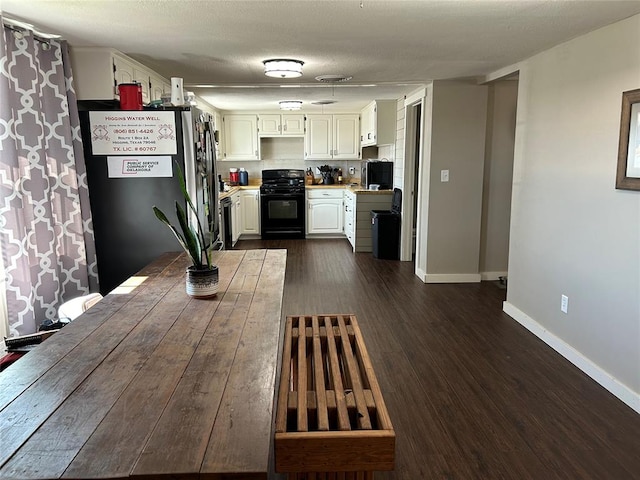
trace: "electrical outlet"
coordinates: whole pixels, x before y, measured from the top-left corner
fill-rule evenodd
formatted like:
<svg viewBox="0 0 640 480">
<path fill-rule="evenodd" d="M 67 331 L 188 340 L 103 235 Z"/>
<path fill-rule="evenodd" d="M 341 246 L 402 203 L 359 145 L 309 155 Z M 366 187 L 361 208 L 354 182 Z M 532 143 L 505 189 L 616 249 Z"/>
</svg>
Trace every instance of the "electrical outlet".
<svg viewBox="0 0 640 480">
<path fill-rule="evenodd" d="M 349 171 L 348 169 L 350 175 L 355 175 L 356 170 L 355 167 L 349 167 Z"/>
<path fill-rule="evenodd" d="M 561 311 L 566 314 L 568 313 L 568 297 L 565 295 L 561 295 Z"/>
<path fill-rule="evenodd" d="M 441 182 L 449 182 L 449 170 L 441 170 Z"/>
</svg>

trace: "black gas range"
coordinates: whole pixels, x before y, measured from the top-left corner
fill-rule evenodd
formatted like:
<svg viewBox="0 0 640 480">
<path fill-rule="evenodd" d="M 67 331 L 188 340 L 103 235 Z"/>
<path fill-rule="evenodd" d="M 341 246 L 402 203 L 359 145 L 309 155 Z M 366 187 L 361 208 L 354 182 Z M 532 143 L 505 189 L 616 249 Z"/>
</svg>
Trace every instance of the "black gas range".
<svg viewBox="0 0 640 480">
<path fill-rule="evenodd" d="M 260 188 L 261 220 L 261 235 L 263 239 L 294 238 L 305 238 L 305 170 L 283 169 L 262 170 L 262 184 Z"/>
</svg>

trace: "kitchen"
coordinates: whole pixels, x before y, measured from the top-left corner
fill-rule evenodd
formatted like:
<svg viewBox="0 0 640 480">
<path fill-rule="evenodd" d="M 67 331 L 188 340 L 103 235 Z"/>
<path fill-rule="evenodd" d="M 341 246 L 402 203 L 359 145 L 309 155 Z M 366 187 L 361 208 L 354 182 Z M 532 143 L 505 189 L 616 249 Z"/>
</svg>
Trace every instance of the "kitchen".
<svg viewBox="0 0 640 480">
<path fill-rule="evenodd" d="M 239 170 L 247 175 L 252 188 L 234 178 L 230 183 L 228 175 L 225 182 L 232 187 L 240 185 L 240 192 L 235 189 L 220 198 L 231 197 L 233 235 L 229 238 L 232 245 L 240 238 L 255 238 L 262 233 L 263 238 L 277 238 L 279 235 L 268 234 L 268 205 L 261 206 L 258 188 L 264 181 L 264 171 L 293 170 L 298 171 L 301 196 L 299 226 L 295 238 L 317 238 L 346 235 L 355 251 L 371 251 L 371 234 L 365 230 L 360 232 L 357 245 L 351 217 L 345 224 L 343 194 L 349 191 L 353 201 L 357 193 L 362 205 L 381 210 L 390 208 L 393 183 L 393 162 L 388 159 L 394 152 L 396 115 L 396 101 L 373 101 L 367 109 L 378 113 L 371 123 L 371 131 L 365 131 L 365 122 L 360 122 L 359 114 L 340 114 L 332 115 L 287 113 L 229 114 L 222 115 L 223 141 L 218 169 L 219 176 L 231 171 L 233 176 Z M 363 157 L 370 159 L 384 158 L 389 164 L 386 180 L 377 193 L 362 179 Z M 253 148 L 248 149 L 249 157 L 230 151 L 232 145 L 257 145 L 257 157 Z M 237 133 L 234 128 L 243 119 L 251 126 L 248 130 L 238 129 L 244 138 L 233 138 Z M 332 137 L 344 139 L 336 144 L 339 148 L 327 147 Z M 300 125 L 300 130 L 281 128 L 288 123 Z M 330 121 L 334 122 L 332 136 L 326 135 Z M 269 120 L 275 127 L 270 130 L 264 127 Z M 318 138 L 318 131 L 325 132 L 325 137 Z M 365 142 L 366 137 L 380 140 Z M 325 148 L 319 153 L 318 144 Z M 267 201 L 263 190 L 263 202 Z"/>
<path fill-rule="evenodd" d="M 511 132 L 516 132 L 515 165 L 513 177 L 509 183 L 514 189 L 511 213 L 509 268 L 509 289 L 504 308 L 517 321 L 560 350 L 565 355 L 601 381 L 610 391 L 614 391 L 629 404 L 637 405 L 637 362 L 637 346 L 632 341 L 637 335 L 637 286 L 637 272 L 628 266 L 637 264 L 637 233 L 625 219 L 633 218 L 637 202 L 633 192 L 621 192 L 613 189 L 611 159 L 615 157 L 620 116 L 619 103 L 621 91 L 637 88 L 637 51 L 631 46 L 638 31 L 636 13 L 627 11 L 616 18 L 606 17 L 605 11 L 613 4 L 609 1 L 606 9 L 596 1 L 583 4 L 579 16 L 590 9 L 604 8 L 595 15 L 600 18 L 600 22 L 590 23 L 562 38 L 548 36 L 548 31 L 539 24 L 531 31 L 524 22 L 544 18 L 518 9 L 519 15 L 507 15 L 502 22 L 493 22 L 492 12 L 486 13 L 488 20 L 484 22 L 499 30 L 499 25 L 508 26 L 511 34 L 503 37 L 497 44 L 489 46 L 481 41 L 475 30 L 448 28 L 455 38 L 473 40 L 465 45 L 464 59 L 482 62 L 487 52 L 499 52 L 503 55 L 521 39 L 512 37 L 514 31 L 527 32 L 538 31 L 548 42 L 527 53 L 516 55 L 509 60 L 503 58 L 487 71 L 497 77 L 519 70 L 521 77 L 517 95 L 519 100 L 527 99 L 511 112 L 514 123 Z M 430 136 L 422 138 L 426 158 L 430 163 L 430 169 L 415 173 L 420 175 L 420 186 L 434 196 L 417 203 L 418 207 L 424 209 L 420 221 L 426 222 L 417 230 L 425 242 L 417 251 L 416 266 L 426 267 L 419 279 L 459 281 L 462 275 L 479 275 L 478 255 L 464 256 L 475 249 L 461 244 L 462 239 L 471 239 L 467 231 L 454 228 L 447 230 L 447 220 L 459 218 L 457 208 L 468 202 L 469 198 L 463 195 L 473 179 L 473 189 L 477 188 L 478 172 L 474 169 L 477 164 L 477 145 L 472 145 L 476 131 L 469 129 L 474 135 L 454 135 L 458 140 L 449 137 L 448 145 L 469 150 L 444 150 L 442 141 L 447 139 L 443 131 L 460 133 L 461 123 L 470 106 L 476 106 L 474 98 L 468 91 L 472 89 L 468 84 L 465 89 L 450 82 L 436 80 L 427 82 L 424 118 L 435 123 L 425 125 L 425 133 L 432 128 L 436 138 Z M 402 365 L 407 365 L 405 355 L 428 352 L 419 358 L 424 361 L 420 371 L 422 381 L 429 378 L 427 367 L 436 361 L 439 368 L 451 373 L 440 386 L 433 385 L 436 391 L 443 392 L 439 387 L 448 386 L 457 378 L 468 378 L 467 386 L 476 385 L 463 371 L 471 369 L 481 376 L 484 372 L 475 370 L 473 363 L 464 358 L 461 346 L 452 349 L 462 356 L 454 358 L 461 363 L 447 364 L 429 356 L 429 348 L 419 340 L 406 333 L 409 326 L 408 318 L 420 319 L 422 310 L 415 306 L 415 318 L 402 315 L 387 318 L 397 322 L 397 331 L 377 329 L 383 324 L 382 320 L 367 333 L 374 341 L 384 338 L 383 330 L 392 339 L 401 332 L 407 352 L 385 350 L 389 358 L 379 357 L 379 365 L 385 365 L 392 360 L 403 360 Z M 307 165 L 300 153 L 304 154 L 304 140 L 296 139 L 284 146 L 266 138 L 262 140 L 258 139 L 261 160 L 219 161 L 221 172 L 233 168 L 244 168 L 249 171 L 249 183 L 257 180 L 260 172 L 273 166 L 267 163 L 290 154 L 292 162 L 301 159 L 299 163 L 287 167 L 306 170 Z M 305 70 L 311 79 L 326 72 L 351 74 L 352 70 L 343 64 L 330 70 L 311 72 L 315 62 L 312 54 L 305 56 L 293 44 L 290 26 L 273 21 L 283 38 L 279 44 L 288 46 L 287 52 L 260 49 L 260 41 L 252 42 L 251 48 L 258 50 L 249 56 L 253 77 L 262 76 L 262 60 L 282 54 L 305 61 Z M 461 388 L 452 399 L 455 410 L 449 410 L 452 404 L 438 404 L 433 411 L 455 411 L 457 415 L 448 418 L 474 440 L 469 448 L 483 447 L 481 437 L 472 435 L 475 430 L 485 433 L 497 452 L 505 443 L 494 443 L 490 434 L 472 416 L 466 417 L 468 424 L 455 423 L 465 412 L 466 402 L 457 400 L 471 398 L 470 389 Z M 389 98 L 382 95 L 371 95 L 360 106 L 339 112 L 326 105 L 324 114 L 331 109 L 330 115 L 362 113 L 362 108 L 373 99 L 395 100 L 402 108 L 398 110 L 398 132 L 411 132 L 405 126 L 415 120 L 415 116 L 409 115 L 413 92 L 420 88 L 417 84 L 412 84 L 406 100 L 401 95 Z M 335 53 L 358 44 L 355 34 L 321 32 L 327 24 L 321 23 L 317 26 L 308 22 L 304 36 L 315 37 L 317 43 Z M 199 75 L 193 77 L 191 90 L 196 91 L 197 86 L 215 81 L 212 90 L 227 93 L 229 102 L 233 100 L 241 85 L 234 83 L 226 69 L 222 67 L 218 76 Z M 434 45 L 436 50 L 440 50 L 443 58 L 454 58 L 448 47 L 458 43 L 454 41 L 439 42 L 437 37 L 422 41 L 416 45 L 396 47 L 390 58 L 406 50 L 413 52 L 416 66 L 429 63 L 418 55 Z M 568 471 L 576 478 L 589 478 L 589 471 L 574 469 L 552 453 L 560 443 L 572 444 L 568 435 L 557 437 L 559 433 L 549 425 L 547 438 L 558 439 L 558 443 L 546 444 L 542 436 L 533 441 L 545 445 L 546 459 L 554 458 L 558 468 Z M 345 287 L 345 296 L 341 296 L 337 288 L 331 291 L 342 306 L 352 306 L 367 312 L 375 321 L 378 314 L 370 305 L 381 305 L 374 302 L 373 293 L 362 287 L 356 297 L 364 302 L 357 302 L 349 297 L 354 291 Z M 456 296 L 439 305 L 443 312 L 456 311 L 460 316 L 453 318 L 444 312 L 432 326 L 432 333 L 445 329 L 445 325 L 454 325 L 468 318 L 469 312 L 462 307 L 457 311 L 454 306 L 465 301 L 462 297 Z M 372 43 L 371 48 L 364 48 L 363 43 L 358 43 L 364 59 L 361 64 L 375 65 L 374 69 L 382 69 L 381 62 L 366 56 L 372 51 L 383 56 L 386 46 L 373 43 L 377 37 L 390 39 L 381 34 L 385 31 L 385 23 L 376 28 L 369 28 L 371 17 L 366 17 L 367 32 L 376 32 L 365 36 Z M 444 34 L 437 24 L 432 24 L 429 15 L 418 15 L 415 10 L 415 20 L 404 17 L 402 25 L 406 25 L 407 35 L 399 34 L 397 40 L 406 40 L 411 37 L 421 38 L 414 29 L 418 23 L 421 30 Z M 160 66 L 154 58 L 152 50 L 139 47 L 129 49 L 125 44 L 101 43 L 116 47 L 119 51 L 129 52 L 153 72 L 160 71 Z M 267 18 L 265 5 L 237 2 L 240 12 L 248 15 L 253 9 L 252 24 L 243 28 L 234 27 L 243 33 L 250 29 L 261 30 L 255 26 L 262 25 L 263 18 Z M 378 153 L 373 157 L 384 157 L 394 161 L 396 167 L 405 161 L 406 138 L 398 136 L 394 147 L 378 147 Z M 406 446 L 419 457 L 424 445 L 432 446 L 429 440 L 412 429 L 410 417 L 400 417 L 408 434 Z M 364 1 L 361 6 L 354 2 L 355 10 L 364 17 L 375 11 L 388 22 L 401 2 L 389 2 L 384 13 L 377 10 L 381 3 Z M 566 408 L 559 410 L 554 417 L 562 425 L 562 416 L 577 410 L 582 412 L 584 405 L 591 403 L 582 396 L 580 400 L 564 391 L 559 396 L 567 401 Z M 304 281 L 314 276 L 309 269 L 304 276 L 301 272 L 296 278 L 301 286 L 290 286 L 302 299 L 289 305 L 319 307 L 320 300 L 312 299 L 304 302 L 304 288 L 310 285 Z M 211 101 L 223 112 L 233 114 L 272 113 L 269 108 L 256 103 L 251 107 L 236 108 Z M 441 61 L 451 70 L 441 77 L 423 75 L 417 80 L 433 78 L 455 78 L 472 75 L 472 71 L 461 72 L 460 63 Z M 507 349 L 510 358 L 489 371 L 497 376 L 523 360 L 517 351 Z M 349 168 L 360 159 L 335 162 L 328 160 L 311 160 L 313 167 L 325 165 L 341 167 L 348 181 Z M 276 106 L 278 101 L 298 97 L 293 89 L 287 90 L 279 86 L 277 98 L 270 98 L 270 106 Z M 318 14 L 319 5 L 305 3 L 294 8 L 294 15 Z M 540 379 L 546 387 L 534 390 L 541 396 L 546 391 L 560 392 L 563 384 Z M 377 273 L 387 274 L 393 279 L 393 271 L 384 266 L 378 270 L 366 260 L 364 265 L 371 278 Z M 325 87 L 321 99 L 330 99 L 332 90 L 338 95 L 349 88 L 343 85 Z M 423 472 L 419 465 L 407 463 L 405 456 L 402 465 L 415 476 L 403 478 L 419 478 Z M 413 169 L 405 169 L 397 174 L 398 185 L 407 193 L 404 180 L 409 175 L 414 175 Z M 502 403 L 502 409 L 494 412 L 496 416 L 480 416 L 484 420 L 490 420 L 506 412 L 513 413 L 512 403 Z M 505 317 L 495 317 L 494 329 L 483 330 L 486 341 L 494 337 L 489 331 L 500 336 L 501 331 L 494 330 Z M 537 399 L 524 396 L 520 398 L 523 411 L 538 405 Z M 560 312 L 560 295 L 568 295 L 571 299 L 569 313 Z M 465 478 L 465 473 L 475 472 L 478 465 L 465 465 L 456 470 L 459 478 Z M 477 343 L 470 349 L 490 355 L 498 350 Z M 471 287 L 452 285 L 446 287 L 449 292 L 477 292 Z M 172 75 L 188 76 L 174 67 L 164 71 L 163 79 L 169 81 Z M 340 257 L 345 270 L 349 270 L 357 256 L 352 251 L 350 257 Z M 619 426 L 601 433 L 604 438 L 613 438 L 625 428 Z M 408 262 L 393 262 L 399 264 L 398 269 L 411 277 L 414 265 L 401 265 Z M 496 475 L 509 475 L 490 462 L 482 464 Z M 223 27 L 218 28 L 223 39 L 216 40 L 218 45 L 226 46 L 224 37 L 232 32 Z M 389 297 L 394 286 L 387 285 L 374 291 Z M 553 477 L 553 472 L 536 463 L 531 471 L 547 473 Z M 483 123 L 487 121 L 486 108 L 483 115 L 474 116 L 471 123 Z M 527 344 L 526 350 L 533 358 L 540 353 L 533 344 Z M 406 287 L 403 283 L 401 293 L 423 291 L 416 286 Z M 308 114 L 323 114 L 321 106 L 309 106 Z M 530 8 L 539 13 L 530 3 L 527 7 L 521 2 L 513 2 L 511 8 Z M 122 27 L 116 20 L 112 25 L 120 37 L 124 38 Z M 483 383 L 483 387 L 504 393 L 497 384 Z M 561 15 L 545 16 L 548 27 L 554 23 L 550 19 L 568 18 Z M 475 220 L 470 221 L 468 216 L 462 216 L 461 224 L 476 226 Z M 266 98 L 273 93 L 266 88 L 254 88 Z M 212 60 L 205 54 L 192 56 L 198 61 Z M 322 240 L 340 252 L 334 239 Z M 478 323 L 470 322 L 466 325 L 470 332 L 478 328 Z M 468 18 L 459 11 L 447 18 Z M 547 415 L 543 410 L 537 410 L 537 418 L 542 420 Z M 564 31 L 581 22 L 567 21 Z M 342 279 L 342 270 L 336 267 L 334 277 Z M 530 372 L 539 371 L 536 363 L 530 363 Z M 520 384 L 513 387 L 514 392 L 524 393 Z M 592 471 L 598 471 L 595 460 L 589 464 Z M 563 2 L 554 2 L 554 8 L 563 9 Z M 545 374 L 553 377 L 554 369 L 544 369 Z M 583 384 L 571 383 L 578 391 L 582 391 Z M 342 15 L 337 10 L 332 16 L 333 22 Z M 326 254 L 316 253 L 315 260 L 326 258 Z M 225 5 L 220 5 L 220 15 L 226 15 Z M 357 285 L 366 285 L 366 277 L 358 280 Z M 434 292 L 443 290 L 428 286 L 427 291 Z M 574 426 L 584 424 L 583 420 L 576 418 Z M 431 2 L 405 2 L 417 8 L 417 4 Z M 589 82 L 593 78 L 606 79 L 602 82 Z M 475 272 L 468 267 L 467 263 L 475 263 Z M 430 299 L 425 299 L 421 309 L 430 304 Z M 488 371 L 482 378 L 483 382 L 490 379 Z M 106 16 L 105 12 L 98 10 L 95 16 Z M 475 196 L 471 203 L 477 206 L 479 197 Z M 439 457 L 443 464 L 450 465 L 449 460 Z M 618 444 L 619 451 L 625 451 L 625 444 Z M 224 90 L 223 83 L 236 86 Z M 390 371 L 387 380 L 391 385 L 393 376 Z M 454 450 L 463 458 L 466 451 Z M 73 17 L 76 12 L 72 10 L 64 14 Z M 519 461 L 513 460 L 514 468 L 518 470 Z M 340 239 L 342 245 L 348 247 L 348 241 Z M 514 336 L 513 342 L 523 341 L 520 337 Z M 549 405 L 550 398 L 545 397 L 543 404 Z M 452 445 L 461 438 L 451 437 Z M 594 417 L 591 427 L 600 422 Z M 521 418 L 519 410 L 512 419 Z M 612 457 L 595 454 L 594 458 Z M 331 3 L 337 9 L 340 1 Z M 429 471 L 437 477 L 436 468 Z M 472 18 L 474 10 L 466 10 Z M 482 407 L 470 409 L 483 412 Z M 481 49 L 474 49 L 474 45 L 482 45 Z M 481 128 L 484 141 L 486 131 Z M 616 3 L 618 8 L 624 8 L 621 3 Z M 495 459 L 489 454 L 484 459 Z M 347 8 L 350 2 L 341 2 Z M 617 272 L 614 276 L 608 275 L 611 271 Z M 402 304 L 393 304 L 402 310 Z M 93 24 L 95 32 L 101 30 Z M 278 138 L 277 142 L 290 141 Z M 329 60 L 322 65 L 332 65 Z M 469 70 L 479 70 L 477 65 Z M 396 406 L 403 405 L 398 399 Z M 449 177 L 441 172 L 447 170 Z M 449 182 L 439 180 L 447 177 Z M 430 253 L 426 259 L 427 246 Z M 264 27 L 265 32 L 273 27 Z M 518 63 L 516 68 L 507 68 Z M 236 68 L 230 65 L 229 72 Z M 206 97 L 196 92 L 201 99 Z M 437 277 L 446 274 L 452 277 Z M 526 429 L 533 425 L 527 422 Z M 550 106 L 561 106 L 555 110 Z M 581 462 L 574 459 L 576 466 Z M 633 425 L 633 419 L 626 424 Z M 317 242 L 297 242 L 313 244 Z M 453 366 L 463 367 L 453 370 Z M 358 33 L 363 36 L 361 27 Z M 606 317 L 608 322 L 600 321 Z M 473 159 L 466 162 L 461 159 Z"/>
<path fill-rule="evenodd" d="M 259 238 L 268 215 L 262 215 L 259 190 L 263 170 L 294 169 L 312 173 L 312 178 L 306 174 L 305 183 L 309 184 L 307 196 L 324 198 L 324 203 L 312 198 L 298 208 L 303 230 L 301 237 L 346 236 L 355 251 L 371 251 L 371 237 L 364 209 L 388 210 L 391 206 L 394 171 L 389 171 L 380 191 L 375 193 L 366 184 L 356 190 L 352 187 L 361 183 L 362 160 L 377 159 L 392 163 L 395 157 L 398 101 L 394 99 L 359 100 L 368 102 L 361 110 L 343 113 L 344 106 L 336 106 L 334 101 L 323 101 L 319 109 L 338 113 L 306 113 L 314 105 L 305 105 L 305 114 L 301 109 L 302 102 L 277 103 L 283 113 L 273 113 L 273 109 L 261 111 L 237 110 L 221 110 L 213 107 L 196 95 L 192 102 L 211 115 L 212 128 L 215 134 L 216 179 L 209 181 L 212 186 L 224 181 L 227 190 L 238 185 L 239 181 L 230 179 L 230 175 L 243 170 L 252 184 L 241 186 L 241 193 L 235 187 L 229 193 L 220 192 L 220 198 L 229 212 L 221 212 L 221 219 L 226 220 L 220 240 L 226 248 L 232 247 L 241 238 L 248 239 Z M 124 54 L 111 48 L 73 47 L 71 51 L 78 101 L 82 103 L 110 102 L 119 100 L 119 90 L 112 87 L 112 77 L 116 84 L 140 82 L 143 104 L 157 107 L 170 106 L 171 81 Z M 361 198 L 358 229 L 344 223 L 344 188 L 351 188 L 353 199 Z M 336 191 L 328 192 L 327 182 L 344 185 Z M 329 168 L 331 172 L 324 180 L 320 168 Z M 325 188 L 315 193 L 318 183 L 323 183 Z M 181 84 L 183 79 L 173 78 Z"/>
</svg>

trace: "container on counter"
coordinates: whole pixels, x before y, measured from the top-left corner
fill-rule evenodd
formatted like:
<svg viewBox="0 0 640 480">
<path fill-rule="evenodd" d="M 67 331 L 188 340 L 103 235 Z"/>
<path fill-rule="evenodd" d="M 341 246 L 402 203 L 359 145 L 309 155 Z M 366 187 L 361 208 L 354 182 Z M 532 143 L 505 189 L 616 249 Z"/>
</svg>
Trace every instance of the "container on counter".
<svg viewBox="0 0 640 480">
<path fill-rule="evenodd" d="M 229 184 L 232 186 L 237 186 L 239 182 L 239 173 L 237 168 L 230 168 L 229 177 Z"/>
<path fill-rule="evenodd" d="M 239 185 L 242 186 L 247 186 L 249 182 L 248 176 L 248 172 L 243 168 L 240 168 L 239 175 Z"/>
</svg>

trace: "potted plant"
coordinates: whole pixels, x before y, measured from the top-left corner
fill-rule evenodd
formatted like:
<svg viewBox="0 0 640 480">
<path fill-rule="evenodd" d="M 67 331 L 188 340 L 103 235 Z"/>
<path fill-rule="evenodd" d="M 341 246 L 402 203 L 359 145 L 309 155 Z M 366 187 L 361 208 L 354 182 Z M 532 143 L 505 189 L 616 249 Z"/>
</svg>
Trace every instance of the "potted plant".
<svg viewBox="0 0 640 480">
<path fill-rule="evenodd" d="M 186 253 L 189 255 L 192 265 L 187 268 L 186 285 L 186 293 L 193 297 L 209 297 L 217 294 L 219 276 L 218 267 L 211 262 L 211 243 L 207 243 L 204 234 L 196 209 L 187 191 L 184 177 L 181 168 L 176 163 L 176 169 L 182 193 L 189 210 L 194 213 L 196 226 L 189 225 L 185 210 L 179 202 L 175 202 L 177 218 L 180 226 L 180 230 L 172 225 L 165 214 L 154 205 L 153 210 L 157 218 L 163 223 L 168 226 Z"/>
</svg>

